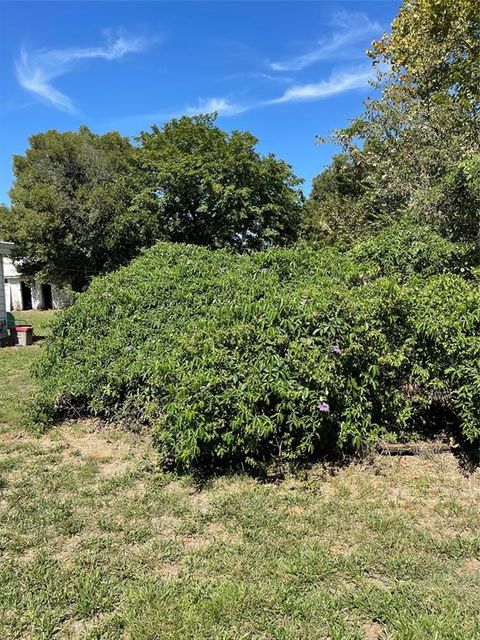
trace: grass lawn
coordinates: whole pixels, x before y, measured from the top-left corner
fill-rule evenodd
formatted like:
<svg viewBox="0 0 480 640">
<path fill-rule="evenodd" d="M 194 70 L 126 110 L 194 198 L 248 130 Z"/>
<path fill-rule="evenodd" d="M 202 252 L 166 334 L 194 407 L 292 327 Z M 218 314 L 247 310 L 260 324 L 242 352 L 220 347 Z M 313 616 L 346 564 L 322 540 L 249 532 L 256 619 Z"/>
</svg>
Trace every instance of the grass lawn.
<svg viewBox="0 0 480 640">
<path fill-rule="evenodd" d="M 303 478 L 291 478 L 277 484 L 263 484 L 244 476 L 219 477 L 200 487 L 191 478 L 163 474 L 146 437 L 104 428 L 94 421 L 64 425 L 37 439 L 24 429 L 24 405 L 34 389 L 28 370 L 42 347 L 39 341 L 33 347 L 0 349 L 2 384 L 0 391 L 0 557 L 0 639 L 60 638 L 160 640 L 181 639 L 409 640 L 480 639 L 480 472 L 465 477 L 451 453 L 408 457 L 379 457 L 367 463 L 349 466 L 332 475 L 318 465 Z M 17 314 L 43 333 L 48 312 Z"/>
</svg>

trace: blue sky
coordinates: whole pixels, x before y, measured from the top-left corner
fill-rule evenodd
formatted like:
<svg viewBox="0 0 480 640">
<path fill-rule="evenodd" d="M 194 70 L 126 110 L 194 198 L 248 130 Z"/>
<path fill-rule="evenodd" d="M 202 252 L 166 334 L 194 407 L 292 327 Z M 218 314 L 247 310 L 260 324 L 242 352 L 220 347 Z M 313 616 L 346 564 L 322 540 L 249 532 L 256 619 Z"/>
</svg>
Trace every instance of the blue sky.
<svg viewBox="0 0 480 640">
<path fill-rule="evenodd" d="M 316 145 L 315 138 L 344 125 L 361 110 L 364 98 L 372 91 L 367 82 L 373 72 L 365 51 L 371 41 L 387 30 L 399 7 L 400 1 L 357 1 L 341 2 L 248 2 L 0 2 L 0 202 L 6 202 L 12 179 L 11 167 L 12 155 L 25 152 L 29 135 L 49 129 L 72 130 L 84 123 L 99 133 L 113 129 L 130 136 L 172 117 L 214 110 L 219 112 L 218 124 L 225 129 L 246 129 L 258 136 L 260 152 L 273 152 L 290 163 L 299 177 L 305 178 L 304 191 L 309 193 L 312 177 L 321 171 L 335 150 L 332 145 Z"/>
</svg>

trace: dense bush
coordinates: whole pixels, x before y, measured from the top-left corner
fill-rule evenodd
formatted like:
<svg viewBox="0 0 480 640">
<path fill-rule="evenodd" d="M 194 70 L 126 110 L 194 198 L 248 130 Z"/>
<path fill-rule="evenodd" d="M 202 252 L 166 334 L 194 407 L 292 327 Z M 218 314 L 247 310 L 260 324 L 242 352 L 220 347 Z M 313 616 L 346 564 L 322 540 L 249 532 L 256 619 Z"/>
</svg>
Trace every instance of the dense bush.
<svg viewBox="0 0 480 640">
<path fill-rule="evenodd" d="M 454 240 L 469 243 L 472 248 L 478 264 L 480 260 L 480 153 L 471 154 L 455 166 L 449 174 L 436 186 L 432 199 L 436 200 L 436 224 L 442 234 Z"/>
<path fill-rule="evenodd" d="M 357 244 L 351 251 L 351 256 L 358 261 L 372 263 L 378 275 L 395 275 L 410 276 L 414 274 L 432 275 L 452 271 L 460 273 L 467 273 L 471 266 L 471 254 L 470 247 L 465 244 L 453 243 L 426 226 L 422 226 L 406 218 L 388 227 L 377 235 Z"/>
<path fill-rule="evenodd" d="M 480 293 L 477 279 L 454 274 L 384 276 L 373 258 L 376 252 L 342 254 L 333 249 L 275 249 L 243 256 L 198 247 L 160 243 L 122 270 L 94 280 L 87 292 L 57 318 L 37 373 L 43 391 L 36 399 L 36 420 L 45 423 L 67 416 L 89 414 L 151 429 L 165 465 L 181 469 L 219 465 L 257 465 L 277 459 L 293 463 L 338 447 L 357 448 L 380 437 L 401 438 L 428 427 L 433 413 L 450 417 L 470 442 L 479 437 L 480 369 Z M 443 246 L 431 255 L 430 267 L 437 260 L 442 267 L 429 269 L 440 273 L 450 249 Z"/>
</svg>

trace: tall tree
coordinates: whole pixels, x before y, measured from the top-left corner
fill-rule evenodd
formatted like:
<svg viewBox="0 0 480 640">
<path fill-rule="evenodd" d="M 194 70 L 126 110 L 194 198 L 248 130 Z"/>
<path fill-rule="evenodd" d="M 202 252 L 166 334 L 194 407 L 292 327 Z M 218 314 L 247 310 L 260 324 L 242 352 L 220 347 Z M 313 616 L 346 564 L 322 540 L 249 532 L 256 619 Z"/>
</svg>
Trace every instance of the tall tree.
<svg viewBox="0 0 480 640">
<path fill-rule="evenodd" d="M 364 199 L 366 195 L 366 189 L 364 183 L 365 178 L 362 166 L 355 163 L 351 157 L 344 153 L 340 153 L 335 155 L 330 165 L 320 174 L 314 178 L 311 193 L 305 208 L 305 214 L 302 225 L 302 236 L 306 239 L 312 241 L 345 241 L 348 237 L 351 241 L 359 234 L 364 232 L 365 221 L 363 213 Z"/>
<path fill-rule="evenodd" d="M 334 139 L 343 145 L 350 164 L 362 174 L 363 191 L 357 204 L 359 219 L 367 228 L 371 219 L 387 222 L 406 208 L 415 209 L 424 223 L 438 224 L 440 219 L 445 222 L 442 210 L 441 184 L 451 172 L 456 172 L 462 163 L 480 152 L 480 15 L 478 0 L 405 0 L 392 26 L 391 32 L 374 43 L 369 54 L 378 71 L 377 80 L 374 84 L 379 96 L 366 101 L 364 113 L 348 127 L 336 132 Z"/>
<path fill-rule="evenodd" d="M 480 151 L 480 13 L 477 0 L 406 0 L 392 26 L 392 32 L 373 44 L 370 56 L 380 70 L 377 87 L 382 91 L 380 99 L 367 101 L 365 114 L 343 133 L 350 141 L 357 133 L 365 142 L 365 160 L 369 165 L 376 159 L 376 176 L 381 185 L 389 184 L 402 202 L 410 203 L 427 191 L 467 154 Z"/>
<path fill-rule="evenodd" d="M 143 132 L 138 139 L 139 147 L 136 153 L 136 169 L 132 186 L 134 207 L 138 211 L 149 210 L 158 221 L 160 235 L 165 239 L 215 247 L 256 248 L 272 244 L 286 244 L 296 238 L 301 216 L 303 197 L 299 187 L 302 181 L 294 175 L 290 166 L 271 154 L 262 156 L 254 149 L 258 141 L 251 133 L 236 131 L 227 133 L 215 125 L 216 114 L 173 119 L 161 128 L 153 126 L 151 132 Z"/>
<path fill-rule="evenodd" d="M 136 254 L 141 246 L 149 242 L 155 222 L 138 212 L 132 213 L 129 208 L 129 194 L 126 184 L 126 178 L 132 161 L 133 147 L 128 139 L 114 132 L 103 135 L 96 135 L 83 125 L 77 132 L 60 133 L 54 130 L 31 136 L 30 145 L 24 156 L 14 156 L 14 183 L 10 193 L 12 207 L 13 239 L 17 245 L 16 254 L 21 259 L 20 268 L 25 275 L 35 275 L 42 279 L 69 286 L 80 291 L 92 276 L 109 270 L 123 264 Z"/>
<path fill-rule="evenodd" d="M 13 234 L 12 215 L 10 210 L 8 206 L 0 203 L 0 240 L 8 241 L 12 238 Z"/>
<path fill-rule="evenodd" d="M 25 155 L 14 157 L 15 180 L 10 193 L 12 204 L 11 216 L 1 216 L 8 224 L 9 234 L 17 246 L 16 252 L 22 273 L 81 290 L 92 276 L 112 270 L 127 262 L 143 248 L 160 239 L 219 247 L 227 246 L 237 249 L 256 248 L 274 244 L 286 244 L 296 239 L 301 217 L 303 196 L 299 188 L 301 181 L 293 173 L 290 166 L 272 155 L 262 156 L 255 150 L 257 139 L 249 133 L 235 131 L 229 134 L 215 126 L 215 114 L 176 119 L 139 136 L 137 148 L 116 132 L 99 135 L 82 126 L 79 131 L 62 133 L 53 130 L 30 137 L 30 146 Z"/>
</svg>

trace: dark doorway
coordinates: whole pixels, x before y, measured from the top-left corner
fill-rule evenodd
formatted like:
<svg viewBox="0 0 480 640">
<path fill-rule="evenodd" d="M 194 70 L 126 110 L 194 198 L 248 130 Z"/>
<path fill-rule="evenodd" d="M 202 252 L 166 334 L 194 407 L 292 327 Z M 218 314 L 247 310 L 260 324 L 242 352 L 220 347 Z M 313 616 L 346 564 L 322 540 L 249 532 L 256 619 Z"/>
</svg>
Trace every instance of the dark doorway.
<svg viewBox="0 0 480 640">
<path fill-rule="evenodd" d="M 41 287 L 42 296 L 43 300 L 43 309 L 48 310 L 48 309 L 52 309 L 53 304 L 52 297 L 52 292 L 51 285 L 47 284 L 42 284 Z"/>
<path fill-rule="evenodd" d="M 31 288 L 22 281 L 20 285 L 21 289 L 22 310 L 32 310 L 32 301 Z"/>
</svg>

